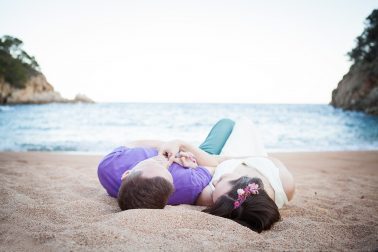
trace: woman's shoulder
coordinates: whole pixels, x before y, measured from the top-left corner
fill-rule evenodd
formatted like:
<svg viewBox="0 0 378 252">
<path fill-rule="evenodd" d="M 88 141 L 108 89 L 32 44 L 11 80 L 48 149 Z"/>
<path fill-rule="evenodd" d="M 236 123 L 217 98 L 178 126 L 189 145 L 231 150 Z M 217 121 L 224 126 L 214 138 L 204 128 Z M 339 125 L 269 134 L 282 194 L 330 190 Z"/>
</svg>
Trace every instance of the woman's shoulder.
<svg viewBox="0 0 378 252">
<path fill-rule="evenodd" d="M 295 191 L 295 184 L 294 179 L 290 171 L 289 171 L 284 163 L 278 159 L 273 157 L 268 157 L 275 165 L 279 170 L 279 173 L 283 188 L 286 194 L 289 201 L 292 199 Z"/>
</svg>

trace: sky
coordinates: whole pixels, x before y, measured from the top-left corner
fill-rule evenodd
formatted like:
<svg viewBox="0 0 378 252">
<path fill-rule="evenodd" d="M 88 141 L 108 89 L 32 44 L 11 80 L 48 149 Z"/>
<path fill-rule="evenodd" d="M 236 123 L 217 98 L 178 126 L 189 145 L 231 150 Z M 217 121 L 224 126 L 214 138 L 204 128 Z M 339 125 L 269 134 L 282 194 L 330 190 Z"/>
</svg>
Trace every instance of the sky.
<svg viewBox="0 0 378 252">
<path fill-rule="evenodd" d="M 162 1 L 155 0 L 117 1 L 84 1 L 76 0 L 54 1 L 0 0 L 0 35 L 11 35 L 24 41 L 23 49 L 35 57 L 48 81 L 65 97 L 72 98 L 78 93 L 82 93 L 99 102 L 164 102 L 251 103 L 330 103 L 332 91 L 347 72 L 351 64 L 346 55 L 355 45 L 355 38 L 363 32 L 365 19 L 378 5 L 377 0 L 310 0 L 224 1 L 220 0 Z"/>
</svg>

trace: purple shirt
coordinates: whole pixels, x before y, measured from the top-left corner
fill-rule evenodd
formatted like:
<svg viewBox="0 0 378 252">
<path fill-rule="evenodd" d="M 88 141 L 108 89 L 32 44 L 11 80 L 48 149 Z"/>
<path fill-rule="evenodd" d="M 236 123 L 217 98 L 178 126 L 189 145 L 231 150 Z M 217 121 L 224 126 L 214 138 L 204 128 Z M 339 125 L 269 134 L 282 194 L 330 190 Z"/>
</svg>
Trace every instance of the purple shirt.
<svg viewBox="0 0 378 252">
<path fill-rule="evenodd" d="M 119 189 L 121 185 L 121 177 L 124 172 L 131 169 L 143 160 L 156 156 L 159 152 L 153 148 L 136 148 L 118 147 L 103 158 L 98 167 L 98 175 L 100 182 L 110 196 L 117 197 Z M 170 197 L 168 201 L 168 205 L 189 204 L 194 204 L 199 195 L 206 186 L 208 185 L 212 178 L 211 174 L 206 168 L 200 167 L 195 169 L 189 168 L 185 168 L 177 163 L 173 163 L 168 170 L 172 175 L 174 184 L 175 191 Z"/>
</svg>

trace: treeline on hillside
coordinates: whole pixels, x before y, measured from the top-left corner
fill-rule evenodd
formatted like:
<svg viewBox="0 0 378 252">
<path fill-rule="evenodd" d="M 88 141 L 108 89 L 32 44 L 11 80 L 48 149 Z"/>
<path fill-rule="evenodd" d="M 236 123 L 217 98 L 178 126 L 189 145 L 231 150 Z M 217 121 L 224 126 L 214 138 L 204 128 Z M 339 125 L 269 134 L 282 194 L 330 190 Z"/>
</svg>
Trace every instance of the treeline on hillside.
<svg viewBox="0 0 378 252">
<path fill-rule="evenodd" d="M 378 9 L 375 9 L 366 19 L 365 24 L 366 26 L 362 34 L 356 38 L 356 47 L 347 54 L 354 63 L 368 63 L 373 62 L 377 58 L 378 54 Z"/>
<path fill-rule="evenodd" d="M 0 78 L 2 78 L 12 86 L 19 88 L 23 88 L 27 80 L 32 76 L 36 75 L 40 73 L 40 69 L 38 64 L 34 57 L 29 55 L 21 48 L 23 43 L 20 39 L 6 35 L 0 38 Z"/>
<path fill-rule="evenodd" d="M 331 105 L 344 109 L 360 111 L 371 114 L 378 115 L 378 9 L 374 9 L 365 21 L 365 27 L 361 35 L 356 38 L 356 46 L 348 53 L 349 59 L 353 62 L 347 74 L 343 76 L 342 80 L 338 83 L 337 88 L 333 90 Z"/>
</svg>

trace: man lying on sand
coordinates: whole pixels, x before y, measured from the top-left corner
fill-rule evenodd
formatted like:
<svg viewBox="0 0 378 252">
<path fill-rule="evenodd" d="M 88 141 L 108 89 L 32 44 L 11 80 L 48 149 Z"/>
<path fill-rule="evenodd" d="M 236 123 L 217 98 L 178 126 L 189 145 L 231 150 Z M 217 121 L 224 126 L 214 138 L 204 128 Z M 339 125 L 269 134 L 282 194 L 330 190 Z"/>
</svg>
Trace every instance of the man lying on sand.
<svg viewBox="0 0 378 252">
<path fill-rule="evenodd" d="M 118 197 L 119 206 L 123 210 L 138 208 L 163 208 L 167 203 L 172 205 L 183 204 L 194 204 L 206 206 L 205 212 L 223 217 L 229 218 L 258 232 L 268 229 L 281 218 L 278 209 L 292 198 L 294 191 L 294 183 L 291 174 L 281 162 L 268 157 L 252 124 L 249 120 L 243 118 L 235 123 L 228 119 L 223 119 L 215 125 L 202 145 L 198 148 L 179 140 L 167 142 L 157 141 L 137 141 L 130 144 L 126 147 L 120 147 L 116 149 L 102 160 L 99 166 L 98 173 L 100 181 L 111 196 Z M 227 156 L 209 155 L 221 153 Z M 229 156 L 245 157 L 232 159 Z"/>
<path fill-rule="evenodd" d="M 219 162 L 216 156 L 212 156 L 201 150 L 197 155 L 200 166 L 195 169 L 189 169 L 178 162 L 173 162 L 173 156 L 169 156 L 170 160 L 163 156 L 158 154 L 158 149 L 164 146 L 165 142 L 161 141 L 155 141 L 144 140 L 128 143 L 126 147 L 118 147 L 105 157 L 100 163 L 98 169 L 98 176 L 101 183 L 111 197 L 118 197 L 119 206 L 123 210 L 138 208 L 163 208 L 167 203 L 171 205 L 186 204 L 195 204 L 198 197 L 202 191 L 209 183 L 216 167 Z M 232 130 L 233 122 L 229 120 L 220 120 L 213 128 L 206 140 L 201 146 L 210 152 L 220 151 Z M 189 166 L 190 162 L 195 165 L 189 158 L 187 163 L 183 156 L 179 160 L 184 160 L 186 165 Z M 202 162 L 210 165 L 212 167 L 203 167 Z M 219 148 L 211 148 L 216 145 Z M 220 137 L 213 137 L 216 135 Z"/>
</svg>

